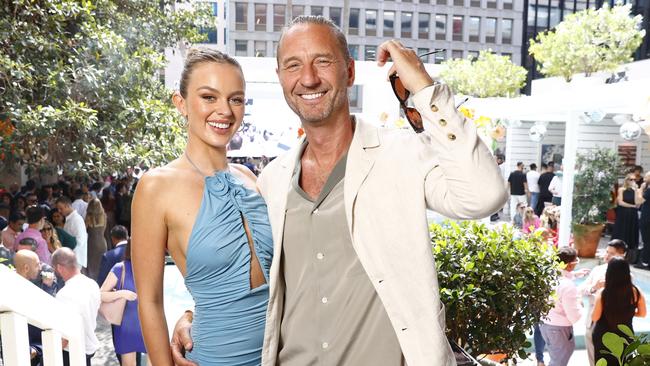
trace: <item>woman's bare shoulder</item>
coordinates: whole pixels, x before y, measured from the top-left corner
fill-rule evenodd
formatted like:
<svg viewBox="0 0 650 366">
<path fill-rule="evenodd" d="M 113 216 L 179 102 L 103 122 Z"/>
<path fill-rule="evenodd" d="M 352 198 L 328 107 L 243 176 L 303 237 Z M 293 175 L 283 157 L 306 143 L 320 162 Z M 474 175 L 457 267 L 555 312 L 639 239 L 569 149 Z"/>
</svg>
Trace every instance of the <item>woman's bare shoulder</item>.
<svg viewBox="0 0 650 366">
<path fill-rule="evenodd" d="M 146 194 L 159 194 L 163 192 L 172 192 L 183 187 L 186 182 L 192 179 L 193 175 L 188 173 L 188 170 L 184 168 L 177 159 L 163 166 L 154 168 L 146 172 L 139 181 L 136 192 L 142 192 Z"/>
<path fill-rule="evenodd" d="M 251 189 L 256 190 L 256 186 L 257 176 L 247 167 L 243 165 L 239 164 L 229 164 L 230 170 L 232 174 L 236 175 L 239 179 L 243 181 L 245 185 Z"/>
</svg>

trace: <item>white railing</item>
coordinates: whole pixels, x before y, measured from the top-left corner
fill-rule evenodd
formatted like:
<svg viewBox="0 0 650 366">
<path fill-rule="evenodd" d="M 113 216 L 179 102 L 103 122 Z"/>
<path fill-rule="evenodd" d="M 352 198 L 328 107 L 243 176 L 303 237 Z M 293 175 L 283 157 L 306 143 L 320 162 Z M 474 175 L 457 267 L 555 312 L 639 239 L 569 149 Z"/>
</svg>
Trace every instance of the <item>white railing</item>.
<svg viewBox="0 0 650 366">
<path fill-rule="evenodd" d="M 43 362 L 45 366 L 63 366 L 62 349 L 62 338 L 67 339 L 71 366 L 86 366 L 85 345 L 81 316 L 58 301 L 4 265 L 0 265 L 0 332 L 2 339 L 2 350 L 4 366 L 30 366 L 30 350 L 28 336 L 28 323 L 42 329 Z"/>
</svg>

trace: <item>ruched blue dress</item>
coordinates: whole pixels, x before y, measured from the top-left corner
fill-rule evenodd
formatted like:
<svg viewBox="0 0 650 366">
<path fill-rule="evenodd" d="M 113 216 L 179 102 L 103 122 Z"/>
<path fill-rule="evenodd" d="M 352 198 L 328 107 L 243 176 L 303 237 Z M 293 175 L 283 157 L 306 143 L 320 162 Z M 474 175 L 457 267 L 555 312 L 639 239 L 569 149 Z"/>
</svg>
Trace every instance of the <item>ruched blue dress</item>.
<svg viewBox="0 0 650 366">
<path fill-rule="evenodd" d="M 185 284 L 196 302 L 192 328 L 193 348 L 186 357 L 202 366 L 211 365 L 260 365 L 268 297 L 268 278 L 273 249 L 271 232 L 266 205 L 261 196 L 246 187 L 228 171 L 220 171 L 206 178 L 202 202 L 190 236 L 187 252 Z M 266 281 L 264 285 L 250 289 L 251 253 L 248 238 L 244 229 L 243 220 L 247 222 L 253 241 L 253 247 Z"/>
</svg>

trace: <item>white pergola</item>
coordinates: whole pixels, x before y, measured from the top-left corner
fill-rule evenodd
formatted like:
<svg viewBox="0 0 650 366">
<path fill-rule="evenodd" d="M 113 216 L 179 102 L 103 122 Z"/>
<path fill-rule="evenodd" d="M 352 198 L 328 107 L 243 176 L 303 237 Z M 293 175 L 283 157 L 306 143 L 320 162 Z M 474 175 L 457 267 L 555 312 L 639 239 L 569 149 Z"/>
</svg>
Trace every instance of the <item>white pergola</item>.
<svg viewBox="0 0 650 366">
<path fill-rule="evenodd" d="M 629 81 L 623 81 L 612 84 L 604 84 L 604 77 L 578 78 L 569 84 L 556 78 L 540 80 L 533 83 L 533 95 L 514 98 L 495 98 L 469 99 L 467 106 L 475 109 L 477 115 L 484 115 L 493 118 L 502 118 L 535 121 L 553 121 L 565 123 L 564 157 L 563 162 L 563 179 L 560 230 L 560 246 L 568 246 L 571 230 L 572 202 L 579 124 L 584 123 L 580 118 L 581 113 L 598 109 L 609 114 L 634 114 L 650 102 L 650 59 L 627 65 Z M 536 82 L 538 91 L 536 94 Z"/>
</svg>

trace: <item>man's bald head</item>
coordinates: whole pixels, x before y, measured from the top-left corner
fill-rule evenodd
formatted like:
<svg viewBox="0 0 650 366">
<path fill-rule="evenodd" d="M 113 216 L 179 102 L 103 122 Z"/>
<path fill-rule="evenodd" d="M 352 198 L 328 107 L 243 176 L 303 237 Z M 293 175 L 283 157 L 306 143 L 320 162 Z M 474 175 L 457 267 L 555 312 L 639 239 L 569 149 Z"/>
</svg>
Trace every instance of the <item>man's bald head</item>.
<svg viewBox="0 0 650 366">
<path fill-rule="evenodd" d="M 14 265 L 18 274 L 25 278 L 29 280 L 35 280 L 40 272 L 40 264 L 38 256 L 34 251 L 22 249 L 15 253 L 14 260 Z"/>
<path fill-rule="evenodd" d="M 58 249 L 52 254 L 51 259 L 51 264 L 55 271 L 57 273 L 66 281 L 74 276 L 79 273 L 79 269 L 75 253 L 71 249 L 64 247 Z"/>
</svg>

